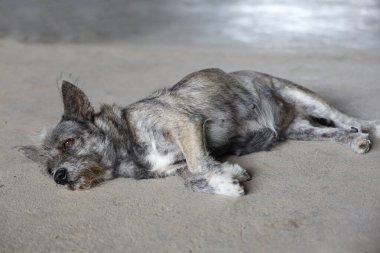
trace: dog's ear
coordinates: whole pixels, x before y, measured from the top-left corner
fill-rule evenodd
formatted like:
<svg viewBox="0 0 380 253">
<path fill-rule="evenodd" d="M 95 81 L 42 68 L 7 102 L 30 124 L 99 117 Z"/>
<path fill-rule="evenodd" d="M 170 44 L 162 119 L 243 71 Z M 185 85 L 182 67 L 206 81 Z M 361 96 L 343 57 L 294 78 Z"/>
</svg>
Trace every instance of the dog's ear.
<svg viewBox="0 0 380 253">
<path fill-rule="evenodd" d="M 37 146 L 33 145 L 28 145 L 30 146 L 21 146 L 15 147 L 16 149 L 28 158 L 37 163 L 43 166 L 47 166 L 47 162 L 51 156 L 48 149 L 45 147 L 41 145 Z"/>
<path fill-rule="evenodd" d="M 87 97 L 82 90 L 81 90 L 73 84 L 64 80 L 61 87 L 64 107 L 64 112 L 63 119 L 75 119 L 83 121 L 90 120 L 93 118 L 94 110 L 89 101 Z"/>
</svg>

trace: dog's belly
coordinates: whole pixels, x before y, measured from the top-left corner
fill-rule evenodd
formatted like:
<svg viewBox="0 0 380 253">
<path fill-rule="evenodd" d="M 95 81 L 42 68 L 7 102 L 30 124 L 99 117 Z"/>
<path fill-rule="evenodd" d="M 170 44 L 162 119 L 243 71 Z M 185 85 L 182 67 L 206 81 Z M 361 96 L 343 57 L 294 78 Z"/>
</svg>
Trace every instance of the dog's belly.
<svg viewBox="0 0 380 253">
<path fill-rule="evenodd" d="M 221 156 L 230 154 L 235 155 L 243 155 L 248 153 L 271 149 L 270 148 L 278 142 L 276 131 L 272 128 L 257 125 L 257 122 L 248 121 L 238 125 L 233 125 L 232 123 L 228 126 L 225 124 L 210 124 L 206 133 L 207 145 L 213 155 L 217 156 Z"/>
</svg>

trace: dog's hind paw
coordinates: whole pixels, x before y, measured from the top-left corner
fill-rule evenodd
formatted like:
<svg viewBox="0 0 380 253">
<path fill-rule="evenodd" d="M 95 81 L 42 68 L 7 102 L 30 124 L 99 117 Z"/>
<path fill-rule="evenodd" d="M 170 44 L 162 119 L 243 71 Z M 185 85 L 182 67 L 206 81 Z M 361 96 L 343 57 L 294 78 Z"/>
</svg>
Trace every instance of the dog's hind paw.
<svg viewBox="0 0 380 253">
<path fill-rule="evenodd" d="M 369 152 L 369 151 L 371 147 L 371 142 L 369 138 L 368 134 L 360 134 L 359 136 L 354 138 L 351 143 L 351 147 L 352 151 L 359 154 L 363 154 Z"/>
</svg>

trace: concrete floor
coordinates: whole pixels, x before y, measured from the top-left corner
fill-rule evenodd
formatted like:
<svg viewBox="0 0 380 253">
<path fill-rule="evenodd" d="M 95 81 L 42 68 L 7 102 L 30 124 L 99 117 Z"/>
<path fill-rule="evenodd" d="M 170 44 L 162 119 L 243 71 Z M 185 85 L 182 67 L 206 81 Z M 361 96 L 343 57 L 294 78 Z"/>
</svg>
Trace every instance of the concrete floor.
<svg viewBox="0 0 380 253">
<path fill-rule="evenodd" d="M 224 32 L 225 25 L 219 25 L 222 6 L 229 6 L 227 0 L 215 6 L 216 12 L 188 1 L 165 1 L 158 5 L 151 5 L 146 1 L 128 1 L 128 9 L 121 9 L 121 2 L 109 1 L 109 8 L 100 1 L 84 9 L 70 1 L 65 4 L 43 3 L 37 0 L 31 5 L 23 5 L 22 1 L 1 1 L 0 8 L 0 129 L 0 252 L 380 252 L 380 141 L 375 139 L 372 151 L 365 155 L 356 155 L 346 148 L 332 142 L 286 142 L 267 152 L 228 158 L 248 169 L 254 176 L 253 180 L 245 184 L 248 194 L 238 199 L 194 193 L 185 188 L 181 179 L 176 177 L 157 180 L 143 180 L 117 179 L 88 191 L 71 192 L 56 186 L 35 164 L 20 155 L 12 147 L 36 142 L 35 137 L 39 130 L 58 121 L 63 110 L 57 87 L 57 79 L 67 78 L 78 82 L 97 108 L 102 102 L 126 105 L 147 95 L 156 88 L 170 86 L 190 72 L 209 67 L 219 67 L 227 71 L 250 69 L 266 72 L 295 81 L 318 92 L 339 109 L 354 116 L 367 119 L 379 119 L 380 63 L 378 24 L 369 22 L 378 19 L 379 6 L 377 1 L 365 1 L 357 7 L 354 2 L 329 1 L 338 13 L 326 14 L 327 2 L 321 3 L 321 11 L 328 20 L 343 20 L 355 13 L 357 27 L 348 25 L 347 32 L 335 33 L 326 26 L 320 36 L 314 32 L 290 32 L 280 28 L 283 35 L 250 32 L 248 43 L 208 28 L 213 22 Z M 291 1 L 288 8 L 306 10 L 315 3 L 303 4 Z M 317 10 L 308 21 L 323 24 Z M 92 12 L 95 8 L 100 15 L 104 9 L 105 18 L 93 19 Z M 254 6 L 271 2 L 252 1 L 238 2 Z M 261 21 L 270 28 L 270 18 L 264 16 Z M 144 18 L 151 21 L 152 27 L 143 22 Z M 179 29 L 178 22 L 189 29 Z M 242 8 L 241 13 L 253 10 Z M 273 13 L 284 12 L 282 7 Z M 242 25 L 231 29 L 245 29 Z M 123 17 L 124 11 L 129 13 L 128 17 Z M 362 38 L 356 42 L 351 38 Z M 264 44 L 271 37 L 276 38 Z"/>
</svg>

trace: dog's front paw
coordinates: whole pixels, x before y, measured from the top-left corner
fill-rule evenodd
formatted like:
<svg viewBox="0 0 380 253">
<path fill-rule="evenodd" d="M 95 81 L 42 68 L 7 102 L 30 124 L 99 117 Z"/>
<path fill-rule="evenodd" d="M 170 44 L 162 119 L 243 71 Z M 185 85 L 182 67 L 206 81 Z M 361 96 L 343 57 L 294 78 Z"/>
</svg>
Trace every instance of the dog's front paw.
<svg viewBox="0 0 380 253">
<path fill-rule="evenodd" d="M 240 184 L 238 180 L 231 177 L 230 175 L 226 174 L 218 174 L 220 175 L 215 175 L 210 177 L 208 181 L 209 184 L 212 189 L 214 194 L 228 196 L 232 197 L 236 197 L 243 196 L 245 193 L 244 189 Z"/>
<path fill-rule="evenodd" d="M 353 152 L 360 154 L 362 154 L 366 153 L 370 150 L 371 146 L 371 142 L 369 138 L 368 134 L 361 134 L 356 137 L 352 139 L 351 144 L 351 148 Z"/>
<path fill-rule="evenodd" d="M 244 189 L 240 183 L 251 179 L 251 177 L 245 169 L 236 164 L 231 164 L 226 162 L 224 163 L 217 163 L 207 168 L 206 172 L 195 174 L 187 180 L 186 185 L 191 186 L 193 191 L 208 193 L 227 196 L 236 197 L 243 196 L 245 193 Z"/>
<path fill-rule="evenodd" d="M 252 179 L 251 175 L 244 169 L 239 165 L 237 164 L 231 164 L 227 162 L 226 162 L 222 164 L 223 172 L 229 174 L 231 174 L 232 178 L 236 179 L 240 182 L 243 182 L 248 181 Z"/>
<path fill-rule="evenodd" d="M 189 185 L 193 191 L 198 192 L 221 195 L 232 197 L 237 197 L 245 195 L 244 188 L 240 184 L 237 179 L 232 178 L 230 174 L 222 173 L 217 173 L 213 172 L 206 175 L 196 176 L 192 178 L 185 183 L 188 187 Z"/>
<path fill-rule="evenodd" d="M 245 193 L 244 189 L 240 183 L 240 182 L 244 182 L 250 180 L 251 178 L 247 171 L 237 164 L 231 164 L 227 162 L 221 164 L 222 168 L 220 172 L 213 175 L 209 177 L 209 185 L 212 187 L 215 194 L 228 196 L 235 197 L 243 196 Z"/>
</svg>

